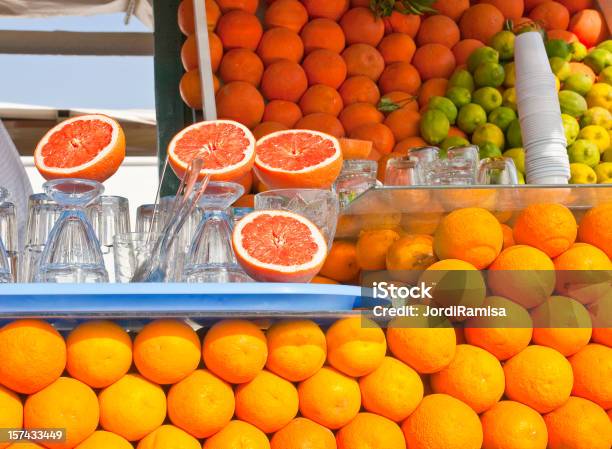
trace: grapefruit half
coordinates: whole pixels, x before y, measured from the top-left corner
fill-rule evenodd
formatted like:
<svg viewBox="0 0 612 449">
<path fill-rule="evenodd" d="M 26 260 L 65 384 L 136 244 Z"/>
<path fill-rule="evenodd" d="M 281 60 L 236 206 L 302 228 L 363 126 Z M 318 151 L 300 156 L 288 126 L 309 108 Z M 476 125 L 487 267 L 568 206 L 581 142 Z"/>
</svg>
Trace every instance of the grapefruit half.
<svg viewBox="0 0 612 449">
<path fill-rule="evenodd" d="M 255 138 L 249 129 L 240 123 L 230 120 L 215 120 L 201 122 L 191 125 L 179 132 L 170 143 L 168 149 L 169 164 L 178 177 L 182 178 L 187 170 L 190 162 L 197 157 L 203 159 L 203 167 L 200 174 L 200 180 L 208 174 L 214 181 L 238 181 L 245 176 L 252 169 L 255 156 Z"/>
<path fill-rule="evenodd" d="M 45 179 L 79 178 L 103 182 L 116 172 L 125 158 L 125 137 L 122 129 L 118 122 L 107 116 L 99 114 L 90 114 L 68 119 L 60 123 L 47 132 L 37 145 L 34 154 L 34 161 L 37 168 Z"/>
<path fill-rule="evenodd" d="M 310 282 L 320 270 L 327 255 L 327 246 L 325 238 L 317 226 L 305 217 L 289 211 L 262 210 L 253 212 L 243 217 L 236 225 L 233 232 L 232 243 L 237 260 L 243 268 L 253 279 L 264 282 Z"/>
<path fill-rule="evenodd" d="M 339 142 L 335 137 L 321 132 L 309 130 L 284 130 L 275 132 L 261 138 L 256 144 L 255 170 L 260 180 L 271 189 L 284 188 L 329 188 L 337 178 L 342 168 L 343 158 Z"/>
</svg>

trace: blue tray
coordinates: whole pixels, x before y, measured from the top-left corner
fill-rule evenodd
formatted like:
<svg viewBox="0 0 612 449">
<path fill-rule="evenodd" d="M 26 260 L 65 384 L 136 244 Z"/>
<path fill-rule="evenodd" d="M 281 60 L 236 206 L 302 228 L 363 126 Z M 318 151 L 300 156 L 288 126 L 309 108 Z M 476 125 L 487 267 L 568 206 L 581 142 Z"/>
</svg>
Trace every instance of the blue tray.
<svg viewBox="0 0 612 449">
<path fill-rule="evenodd" d="M 25 316 L 87 317 L 98 316 L 134 317 L 183 315 L 196 316 L 224 315 L 233 316 L 244 314 L 251 315 L 259 313 L 304 314 L 316 315 L 346 313 L 363 303 L 362 290 L 358 287 L 336 285 L 251 283 L 239 284 L 167 284 L 145 283 L 137 284 L 0 284 L 0 317 L 6 318 Z"/>
</svg>

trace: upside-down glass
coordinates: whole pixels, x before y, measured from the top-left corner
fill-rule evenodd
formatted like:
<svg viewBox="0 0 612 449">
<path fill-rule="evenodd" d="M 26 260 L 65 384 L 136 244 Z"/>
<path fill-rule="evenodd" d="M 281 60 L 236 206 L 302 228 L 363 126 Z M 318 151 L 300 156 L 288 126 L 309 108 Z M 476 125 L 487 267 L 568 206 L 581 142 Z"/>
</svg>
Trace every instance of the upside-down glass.
<svg viewBox="0 0 612 449">
<path fill-rule="evenodd" d="M 115 280 L 119 283 L 130 283 L 138 268 L 147 260 L 151 258 L 156 243 L 160 236 L 160 233 L 134 232 L 117 234 L 113 238 Z"/>
<path fill-rule="evenodd" d="M 62 214 L 54 226 L 45 245 L 35 280 L 39 282 L 62 283 L 91 283 L 108 282 L 108 276 L 99 242 L 91 225 L 85 213 L 85 208 L 99 197 L 103 192 L 104 188 L 101 183 L 95 181 L 71 178 L 49 181 L 43 185 L 46 194 L 62 206 Z"/>
<path fill-rule="evenodd" d="M 136 214 L 135 232 L 161 232 L 169 218 L 169 209 L 165 207 L 161 202 L 159 205 L 151 204 L 145 204 L 138 207 Z"/>
<path fill-rule="evenodd" d="M 502 157 L 496 157 L 494 158 L 487 158 L 480 161 L 478 177 L 478 184 L 493 185 L 518 185 L 518 173 L 515 165 L 513 159 Z"/>
<path fill-rule="evenodd" d="M 129 202 L 127 198 L 116 196 L 101 196 L 87 207 L 87 214 L 95 233 L 99 240 L 104 259 L 105 265 L 111 282 L 115 282 L 114 255 L 113 256 L 114 236 L 117 234 L 122 234 L 130 232 Z"/>
<path fill-rule="evenodd" d="M 328 251 L 331 247 L 335 234 L 339 212 L 339 201 L 337 196 L 333 191 L 318 189 L 278 189 L 260 193 L 255 196 L 255 210 L 284 210 L 294 212 L 307 218 L 317 225 L 322 232 L 328 244 Z"/>
<path fill-rule="evenodd" d="M 8 191 L 0 187 L 0 240 L 2 241 L 7 259 L 9 264 L 9 269 L 13 282 L 17 279 L 19 260 L 19 245 L 17 229 L 17 219 L 15 205 L 5 200 L 8 198 Z"/>
<path fill-rule="evenodd" d="M 423 177 L 421 173 L 421 168 L 418 159 L 407 156 L 406 157 L 394 158 L 390 158 L 387 162 L 385 174 L 385 186 L 410 186 L 423 185 L 424 183 Z"/>
<path fill-rule="evenodd" d="M 424 185 L 428 185 L 432 184 L 431 175 L 431 166 L 440 159 L 440 149 L 436 147 L 428 146 L 424 147 L 418 147 L 410 149 L 408 153 L 409 157 L 417 160 L 421 178 L 421 183 Z"/>
<path fill-rule="evenodd" d="M 233 223 L 229 215 L 229 208 L 244 192 L 244 188 L 239 184 L 228 182 L 210 182 L 200 200 L 199 204 L 204 214 L 186 257 L 183 275 L 183 281 L 191 283 L 219 283 L 252 282 L 251 278 L 246 274 L 237 262 L 232 248 L 231 237 Z"/>
<path fill-rule="evenodd" d="M 337 179 L 333 185 L 332 189 L 337 195 L 341 208 L 347 207 L 356 197 L 376 185 L 377 179 L 377 173 L 378 167 L 376 161 L 366 160 L 344 160 L 341 172 Z"/>
<path fill-rule="evenodd" d="M 14 281 L 13 273 L 15 273 L 9 260 L 5 246 L 4 241 L 8 236 L 10 239 L 12 234 L 8 225 L 8 220 L 6 220 L 6 230 L 3 225 L 0 229 L 0 283 L 6 283 Z M 4 188 L 0 187 L 0 208 L 9 203 L 5 203 L 5 201 L 8 196 L 8 191 Z M 0 221 L 1 226 L 5 221 Z"/>
</svg>

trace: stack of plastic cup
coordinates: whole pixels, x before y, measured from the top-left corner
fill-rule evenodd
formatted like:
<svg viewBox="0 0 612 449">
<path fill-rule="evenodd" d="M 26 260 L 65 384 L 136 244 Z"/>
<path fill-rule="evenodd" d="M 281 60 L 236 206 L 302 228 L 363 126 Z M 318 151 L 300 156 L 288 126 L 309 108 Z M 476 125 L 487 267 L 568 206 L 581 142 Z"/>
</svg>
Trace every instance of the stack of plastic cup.
<svg viewBox="0 0 612 449">
<path fill-rule="evenodd" d="M 556 81 L 549 64 L 542 36 L 536 32 L 529 32 L 517 36 L 515 46 L 516 90 L 518 111 L 526 157 L 525 161 L 528 184 L 567 184 L 570 177 L 569 160 L 566 149 L 567 145 L 556 87 Z"/>
</svg>

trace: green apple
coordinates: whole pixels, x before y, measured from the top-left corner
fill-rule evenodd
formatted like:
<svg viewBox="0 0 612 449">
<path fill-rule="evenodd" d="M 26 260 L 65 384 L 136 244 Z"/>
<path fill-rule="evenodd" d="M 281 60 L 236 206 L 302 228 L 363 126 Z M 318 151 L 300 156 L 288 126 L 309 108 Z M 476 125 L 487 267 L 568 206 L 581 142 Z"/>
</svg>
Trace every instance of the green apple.
<svg viewBox="0 0 612 449">
<path fill-rule="evenodd" d="M 568 148 L 568 152 L 570 163 L 583 163 L 591 167 L 594 167 L 598 165 L 600 161 L 600 153 L 596 144 L 584 139 L 578 139 Z"/>
<path fill-rule="evenodd" d="M 593 184 L 597 183 L 597 176 L 594 170 L 589 166 L 585 164 L 581 163 L 570 163 L 570 169 L 571 177 L 569 181 L 570 184 Z"/>
<path fill-rule="evenodd" d="M 601 184 L 602 183 L 608 183 L 612 182 L 612 162 L 603 162 L 596 166 L 594 170 L 597 176 L 597 182 Z"/>
<path fill-rule="evenodd" d="M 508 157 L 513 159 L 516 167 L 519 172 L 525 173 L 525 152 L 523 148 L 513 148 L 504 152 L 503 155 L 504 157 Z"/>
</svg>

